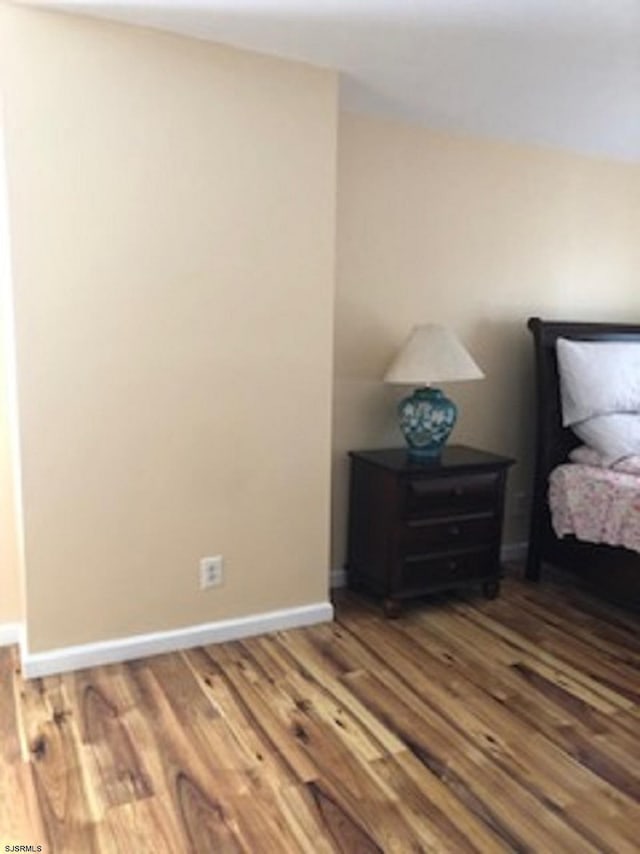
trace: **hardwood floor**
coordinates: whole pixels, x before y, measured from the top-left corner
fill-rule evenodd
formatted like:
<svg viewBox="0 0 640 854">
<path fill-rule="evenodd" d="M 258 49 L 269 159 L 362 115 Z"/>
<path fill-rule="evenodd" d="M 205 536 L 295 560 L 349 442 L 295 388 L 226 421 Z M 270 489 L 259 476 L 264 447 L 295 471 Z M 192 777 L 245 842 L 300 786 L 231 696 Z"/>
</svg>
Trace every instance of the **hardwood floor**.
<svg viewBox="0 0 640 854">
<path fill-rule="evenodd" d="M 546 583 L 538 588 L 507 579 L 500 599 L 442 598 L 409 611 L 399 621 L 386 621 L 374 606 L 345 594 L 339 605 L 337 623 L 26 682 L 18 675 L 16 650 L 0 649 L 0 844 L 42 845 L 45 852 L 308 852 L 529 851 L 550 852 L 640 852 L 640 621 L 572 589 Z"/>
</svg>

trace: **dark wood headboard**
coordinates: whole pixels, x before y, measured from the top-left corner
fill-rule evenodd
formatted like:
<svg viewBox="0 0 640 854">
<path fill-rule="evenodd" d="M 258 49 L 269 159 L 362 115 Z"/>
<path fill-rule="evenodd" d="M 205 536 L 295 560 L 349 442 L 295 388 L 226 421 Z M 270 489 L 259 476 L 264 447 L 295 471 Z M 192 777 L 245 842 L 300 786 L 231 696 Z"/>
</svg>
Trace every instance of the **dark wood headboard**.
<svg viewBox="0 0 640 854">
<path fill-rule="evenodd" d="M 556 340 L 560 338 L 589 341 L 640 341 L 640 325 L 628 324 L 547 321 L 532 316 L 527 324 L 534 337 L 537 400 L 536 409 L 536 453 L 532 503 L 529 556 L 527 574 L 534 579 L 539 573 L 539 562 L 554 552 L 555 538 L 551 526 L 546 497 L 548 477 L 552 470 L 567 459 L 568 452 L 579 443 L 572 430 L 562 426 L 559 377 L 556 353 Z"/>
</svg>

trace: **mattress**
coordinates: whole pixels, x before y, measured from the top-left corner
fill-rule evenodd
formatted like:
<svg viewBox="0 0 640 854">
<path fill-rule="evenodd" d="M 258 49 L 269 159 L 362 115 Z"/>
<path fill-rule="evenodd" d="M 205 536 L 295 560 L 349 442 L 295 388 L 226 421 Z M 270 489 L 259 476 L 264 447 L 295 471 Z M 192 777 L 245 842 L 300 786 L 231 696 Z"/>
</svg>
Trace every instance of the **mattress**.
<svg viewBox="0 0 640 854">
<path fill-rule="evenodd" d="M 624 547 L 640 553 L 640 476 L 581 464 L 569 463 L 558 467 L 550 474 L 548 495 L 553 528 L 558 538 L 571 534 L 584 541 Z"/>
</svg>

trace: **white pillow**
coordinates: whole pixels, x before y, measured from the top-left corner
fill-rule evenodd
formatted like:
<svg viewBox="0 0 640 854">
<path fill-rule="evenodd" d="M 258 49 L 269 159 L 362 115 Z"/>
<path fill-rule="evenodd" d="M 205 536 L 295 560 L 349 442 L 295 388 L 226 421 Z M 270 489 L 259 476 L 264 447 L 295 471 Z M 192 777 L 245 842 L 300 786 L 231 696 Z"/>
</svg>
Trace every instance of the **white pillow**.
<svg viewBox="0 0 640 854">
<path fill-rule="evenodd" d="M 603 455 L 593 448 L 584 445 L 580 445 L 570 451 L 569 456 L 570 461 L 580 464 L 598 468 L 612 469 L 614 471 L 636 474 L 640 474 L 640 455 L 633 455 L 620 457 Z"/>
<path fill-rule="evenodd" d="M 569 456 L 570 461 L 580 464 L 600 468 L 611 468 L 620 458 L 616 456 L 606 456 L 593 448 L 586 445 L 580 445 L 570 451 Z"/>
<path fill-rule="evenodd" d="M 624 458 L 615 463 L 611 468 L 615 471 L 639 475 L 640 473 L 640 456 L 633 455 Z"/>
<path fill-rule="evenodd" d="M 594 416 L 612 413 L 640 413 L 640 343 L 630 342 L 598 342 L 580 341 L 558 338 L 556 344 L 560 379 L 563 425 L 569 426 Z"/>
<path fill-rule="evenodd" d="M 572 426 L 573 431 L 580 439 L 605 457 L 618 459 L 623 457 L 640 455 L 640 413 L 617 413 L 596 416 Z"/>
</svg>

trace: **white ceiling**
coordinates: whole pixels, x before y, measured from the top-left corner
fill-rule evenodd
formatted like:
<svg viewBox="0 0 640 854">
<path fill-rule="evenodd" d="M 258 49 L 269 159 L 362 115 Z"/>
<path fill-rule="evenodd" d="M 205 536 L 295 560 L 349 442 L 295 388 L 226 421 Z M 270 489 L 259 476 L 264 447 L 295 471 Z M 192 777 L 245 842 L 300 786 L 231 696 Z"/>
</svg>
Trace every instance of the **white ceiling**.
<svg viewBox="0 0 640 854">
<path fill-rule="evenodd" d="M 341 101 L 343 108 L 402 118 L 433 127 L 547 145 L 640 162 L 640 0 L 218 0 L 160 1 L 46 0 L 38 5 L 107 17 L 339 69 L 341 74 Z"/>
</svg>

